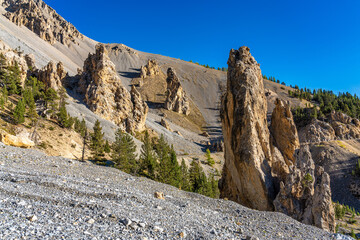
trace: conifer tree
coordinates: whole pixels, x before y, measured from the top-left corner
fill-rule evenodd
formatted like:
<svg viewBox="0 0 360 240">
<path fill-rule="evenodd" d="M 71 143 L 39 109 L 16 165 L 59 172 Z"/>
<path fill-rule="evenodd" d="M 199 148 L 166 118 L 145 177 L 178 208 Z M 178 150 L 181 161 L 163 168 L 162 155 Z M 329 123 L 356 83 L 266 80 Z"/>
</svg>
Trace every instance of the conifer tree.
<svg viewBox="0 0 360 240">
<path fill-rule="evenodd" d="M 208 165 L 213 166 L 215 163 L 214 159 L 211 157 L 211 153 L 209 149 L 206 149 L 206 157 Z"/>
<path fill-rule="evenodd" d="M 156 158 L 153 149 L 153 144 L 151 140 L 148 132 L 146 130 L 141 151 L 140 160 L 140 174 L 144 175 L 152 179 L 155 179 L 156 173 Z"/>
<path fill-rule="evenodd" d="M 180 188 L 183 190 L 187 191 L 191 191 L 189 180 L 189 175 L 188 168 L 186 164 L 184 159 L 182 159 L 181 166 L 181 181 Z"/>
<path fill-rule="evenodd" d="M 25 113 L 25 105 L 23 99 L 20 99 L 17 104 L 14 110 L 13 116 L 14 118 L 15 123 L 18 124 L 24 123 L 25 119 L 24 115 Z"/>
<path fill-rule="evenodd" d="M 104 152 L 106 153 L 110 153 L 111 151 L 110 145 L 107 139 L 104 146 Z"/>
<path fill-rule="evenodd" d="M 138 165 L 136 159 L 136 146 L 131 136 L 125 133 L 124 133 L 119 129 L 118 129 L 115 135 L 116 140 L 115 141 L 112 146 L 112 160 L 120 170 L 132 174 L 137 174 L 138 170 Z"/>
<path fill-rule="evenodd" d="M 100 122 L 97 120 L 94 125 L 93 130 L 94 131 L 91 135 L 90 148 L 92 152 L 92 155 L 93 159 L 97 161 L 102 159 L 100 158 L 104 156 L 104 141 L 103 137 L 104 135 L 102 131 L 102 127 L 100 126 Z"/>
<path fill-rule="evenodd" d="M 181 169 L 177 160 L 176 152 L 175 151 L 173 147 L 172 147 L 170 151 L 170 163 L 169 180 L 169 184 L 176 187 L 180 187 L 182 178 L 181 175 Z"/>
<path fill-rule="evenodd" d="M 164 138 L 164 137 L 161 133 L 161 136 L 158 142 L 155 146 L 155 150 L 158 157 L 159 163 L 157 179 L 161 182 L 170 184 L 170 157 L 169 153 L 170 149 Z"/>
</svg>

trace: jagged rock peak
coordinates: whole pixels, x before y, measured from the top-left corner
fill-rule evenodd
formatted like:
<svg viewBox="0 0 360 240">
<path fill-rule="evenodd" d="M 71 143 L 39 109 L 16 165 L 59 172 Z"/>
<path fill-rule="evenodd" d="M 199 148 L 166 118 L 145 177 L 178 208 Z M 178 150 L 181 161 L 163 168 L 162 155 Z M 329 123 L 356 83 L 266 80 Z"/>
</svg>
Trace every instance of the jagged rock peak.
<svg viewBox="0 0 360 240">
<path fill-rule="evenodd" d="M 68 74 L 64 69 L 64 67 L 62 62 L 58 62 L 57 64 L 52 61 L 50 61 L 47 65 L 40 70 L 38 70 L 37 76 L 39 80 L 43 82 L 47 88 L 52 88 L 56 91 L 59 91 L 63 84 L 62 85 L 63 81 L 67 76 L 68 78 Z"/>
<path fill-rule="evenodd" d="M 167 83 L 166 100 L 164 105 L 167 110 L 173 111 L 187 115 L 191 114 L 190 113 L 190 103 L 188 98 L 186 94 L 181 85 L 179 78 L 177 77 L 174 69 L 170 67 L 167 71 L 167 80 L 166 78 Z"/>
<path fill-rule="evenodd" d="M 273 210 L 272 199 L 276 198 L 273 189 L 273 181 L 271 173 L 271 149 L 269 141 L 269 132 L 266 119 L 267 105 L 264 89 L 261 71 L 259 65 L 251 55 L 248 47 L 242 47 L 238 50 L 231 50 L 228 62 L 228 67 L 227 90 L 222 99 L 222 105 L 221 114 L 224 138 L 225 156 L 225 163 L 220 188 L 222 197 L 226 197 L 248 207 L 254 208 L 260 210 Z"/>
<path fill-rule="evenodd" d="M 155 60 L 151 59 L 149 59 L 146 65 L 141 67 L 140 77 L 143 78 L 155 76 L 160 74 L 160 68 L 158 64 Z"/>
<path fill-rule="evenodd" d="M 275 108 L 272 114 L 270 130 L 272 135 L 275 142 L 275 146 L 279 149 L 282 154 L 283 155 L 287 165 L 291 165 L 295 163 L 294 153 L 296 149 L 300 147 L 299 139 L 297 129 L 295 123 L 293 119 L 292 113 L 289 105 L 285 103 L 280 99 L 276 99 L 275 104 Z"/>
<path fill-rule="evenodd" d="M 128 132 L 141 131 L 145 129 L 145 123 L 148 110 L 147 104 L 143 101 L 139 92 L 134 88 L 132 88 L 131 93 L 122 86 L 120 78 L 116 71 L 114 63 L 110 60 L 107 50 L 103 44 L 97 44 L 95 54 L 89 54 L 88 58 L 85 60 L 84 65 L 76 91 L 85 96 L 85 101 L 89 107 L 93 112 L 106 119 L 113 122 Z"/>
<path fill-rule="evenodd" d="M 11 21 L 19 26 L 25 26 L 36 34 L 41 38 L 51 44 L 53 44 L 57 41 L 69 47 L 71 43 L 78 44 L 77 39 L 83 39 L 84 37 L 72 24 L 68 22 L 58 14 L 57 15 L 56 11 L 47 5 L 41 0 L 4 0 L 2 4 L 5 8 L 7 12 L 4 15 Z"/>
<path fill-rule="evenodd" d="M 304 145 L 297 153 L 297 165 L 288 176 L 286 182 L 287 183 L 281 182 L 279 193 L 274 201 L 275 210 L 286 214 L 306 224 L 313 225 L 331 232 L 335 232 L 335 216 L 331 198 L 330 179 L 329 175 L 324 170 L 322 167 L 316 167 L 313 160 L 308 146 Z"/>
</svg>

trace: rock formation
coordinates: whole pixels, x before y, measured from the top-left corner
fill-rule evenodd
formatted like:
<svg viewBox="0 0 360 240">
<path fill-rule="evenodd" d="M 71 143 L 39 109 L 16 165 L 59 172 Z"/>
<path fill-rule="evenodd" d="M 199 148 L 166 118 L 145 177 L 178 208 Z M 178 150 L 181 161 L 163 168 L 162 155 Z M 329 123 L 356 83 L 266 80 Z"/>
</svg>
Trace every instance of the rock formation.
<svg viewBox="0 0 360 240">
<path fill-rule="evenodd" d="M 297 130 L 293 118 L 291 111 L 290 106 L 279 99 L 276 99 L 275 104 L 275 108 L 272 114 L 270 130 L 274 140 L 276 146 L 280 151 L 284 157 L 285 161 L 286 161 L 287 165 L 291 165 L 295 163 L 294 155 L 296 148 L 297 150 L 300 146 Z"/>
<path fill-rule="evenodd" d="M 158 64 L 155 60 L 151 59 L 149 59 L 146 65 L 141 67 L 140 73 L 140 77 L 143 78 L 159 75 L 161 70 Z"/>
<path fill-rule="evenodd" d="M 30 30 L 36 34 L 41 38 L 51 44 L 53 44 L 57 41 L 69 47 L 71 42 L 77 44 L 77 39 L 83 39 L 83 35 L 70 23 L 64 19 L 53 9 L 47 5 L 41 0 L 24 0 L 20 1 L 4 0 L 2 4 L 6 9 L 5 17 L 6 17 L 11 21 L 19 26 L 26 26 Z"/>
<path fill-rule="evenodd" d="M 85 60 L 83 69 L 78 84 L 77 91 L 85 97 L 85 102 L 93 112 L 106 119 L 113 122 L 129 132 L 140 131 L 144 130 L 148 107 L 141 97 L 138 91 L 133 86 L 131 93 L 122 86 L 120 78 L 115 70 L 115 66 L 108 56 L 108 52 L 103 44 L 98 44 L 96 47 L 96 54 L 89 54 L 88 58 Z"/>
<path fill-rule="evenodd" d="M 326 229 L 334 232 L 334 213 L 331 200 L 330 181 L 329 175 L 321 168 L 316 168 L 308 148 L 297 150 L 300 146 L 297 131 L 289 106 L 280 100 L 276 100 L 276 105 L 271 118 L 270 134 L 267 121 L 267 105 L 260 66 L 251 55 L 248 47 L 242 47 L 238 50 L 231 50 L 228 62 L 228 73 L 227 90 L 222 99 L 222 106 L 221 113 L 224 137 L 225 161 L 222 178 L 220 184 L 221 197 L 226 197 L 249 207 L 261 210 L 276 210 L 287 214 L 300 221 Z M 294 156 L 295 151 L 299 153 Z"/>
<path fill-rule="evenodd" d="M 225 152 L 225 162 L 221 184 L 221 196 L 235 201 L 246 206 L 260 210 L 272 210 L 273 208 L 271 200 L 275 198 L 274 186 L 271 171 L 271 152 L 269 140 L 269 133 L 266 119 L 267 103 L 265 97 L 261 71 L 259 65 L 251 55 L 248 47 L 242 47 L 238 50 L 231 50 L 228 62 L 228 73 L 227 90 L 222 100 L 222 106 L 221 113 L 223 129 Z"/>
<path fill-rule="evenodd" d="M 322 167 L 316 167 L 313 160 L 308 146 L 303 146 L 297 154 L 297 165 L 287 177 L 286 183 L 280 182 L 280 191 L 275 200 L 274 201 L 275 210 L 286 214 L 306 224 L 313 225 L 331 232 L 335 232 L 335 222 L 334 211 L 331 198 L 330 179 L 329 175 L 324 170 Z"/>
<path fill-rule="evenodd" d="M 35 146 L 35 143 L 29 139 L 29 134 L 24 132 L 15 136 L 10 134 L 2 130 L 0 132 L 0 140 L 6 145 L 17 147 L 26 148 L 30 148 Z"/>
<path fill-rule="evenodd" d="M 170 131 L 172 131 L 168 122 L 163 118 L 162 117 L 160 124 L 166 129 Z"/>
<path fill-rule="evenodd" d="M 0 39 L 0 55 L 4 56 L 5 64 L 8 67 L 17 65 L 19 67 L 20 73 L 20 77 L 21 85 L 24 86 L 27 75 L 27 73 L 29 69 L 27 58 L 28 58 L 26 54 L 25 56 L 21 51 L 15 50 L 11 48 L 2 41 Z"/>
<path fill-rule="evenodd" d="M 300 142 L 314 143 L 324 141 L 340 140 L 349 139 L 355 139 L 360 138 L 360 123 L 358 119 L 352 118 L 345 114 L 344 113 L 332 111 L 327 117 L 327 121 L 328 122 L 314 119 L 307 125 L 303 127 L 299 130 L 299 134 Z"/>
<path fill-rule="evenodd" d="M 64 70 L 64 65 L 60 62 L 56 64 L 54 62 L 50 61 L 45 67 L 40 70 L 38 70 L 36 75 L 37 75 L 38 80 L 41 81 L 45 84 L 46 88 L 52 88 L 56 91 L 60 90 L 61 86 L 62 88 L 62 83 L 65 78 L 68 77 L 68 73 Z"/>
<path fill-rule="evenodd" d="M 187 97 L 185 92 L 182 87 L 180 81 L 176 75 L 175 71 L 172 67 L 167 70 L 167 85 L 166 100 L 164 105 L 167 110 L 173 111 L 187 115 L 191 114 L 190 113 L 190 105 L 188 97 Z"/>
</svg>

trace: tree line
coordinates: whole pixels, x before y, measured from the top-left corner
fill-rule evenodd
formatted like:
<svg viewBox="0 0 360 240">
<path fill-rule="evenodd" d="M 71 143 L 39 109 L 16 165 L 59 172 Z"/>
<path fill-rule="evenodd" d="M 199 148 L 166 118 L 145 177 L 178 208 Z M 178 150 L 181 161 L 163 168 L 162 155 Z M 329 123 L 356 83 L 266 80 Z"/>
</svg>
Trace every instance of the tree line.
<svg viewBox="0 0 360 240">
<path fill-rule="evenodd" d="M 148 132 L 146 131 L 142 140 L 141 152 L 139 157 L 137 157 L 136 150 L 136 145 L 132 137 L 128 134 L 119 129 L 115 134 L 115 142 L 110 145 L 104 139 L 104 135 L 99 121 L 96 121 L 93 131 L 90 135 L 89 145 L 93 159 L 99 163 L 104 163 L 107 159 L 104 155 L 108 154 L 115 167 L 125 172 L 133 175 L 146 177 L 156 181 L 171 185 L 186 191 L 194 192 L 215 198 L 219 196 L 218 183 L 215 179 L 213 174 L 206 175 L 198 160 L 193 159 L 189 168 L 183 158 L 179 165 L 176 153 L 173 146 L 169 146 L 162 134 L 159 139 L 155 137 L 151 138 Z"/>
</svg>

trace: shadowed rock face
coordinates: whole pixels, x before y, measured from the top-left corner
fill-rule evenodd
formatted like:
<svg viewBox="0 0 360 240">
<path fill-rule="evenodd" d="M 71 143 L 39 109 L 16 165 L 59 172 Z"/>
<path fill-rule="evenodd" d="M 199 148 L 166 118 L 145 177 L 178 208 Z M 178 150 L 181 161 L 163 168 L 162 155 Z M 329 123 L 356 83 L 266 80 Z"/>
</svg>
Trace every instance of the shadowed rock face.
<svg viewBox="0 0 360 240">
<path fill-rule="evenodd" d="M 89 54 L 89 57 L 85 61 L 84 66 L 77 89 L 79 93 L 85 96 L 85 102 L 89 105 L 90 110 L 102 117 L 113 122 L 128 132 L 142 131 L 145 127 L 145 123 L 148 110 L 147 104 L 143 101 L 138 91 L 134 88 L 130 92 L 123 87 L 114 65 L 109 58 L 107 51 L 103 44 L 98 44 L 96 47 L 96 54 Z"/>
<path fill-rule="evenodd" d="M 182 87 L 180 82 L 173 68 L 169 68 L 167 72 L 167 90 L 166 95 L 165 108 L 168 110 L 173 111 L 187 115 L 191 114 L 190 113 L 190 104 L 185 92 Z"/>
<path fill-rule="evenodd" d="M 226 197 L 249 207 L 261 210 L 276 210 L 287 214 L 304 223 L 314 225 L 329 231 L 334 231 L 334 211 L 332 206 L 329 175 L 321 168 L 316 168 L 307 146 L 299 150 L 297 156 L 293 156 L 300 146 L 296 127 L 289 106 L 277 98 L 275 108 L 272 115 L 271 134 L 268 127 L 266 118 L 267 108 L 262 76 L 259 65 L 251 55 L 248 47 L 242 47 L 238 50 L 231 50 L 228 62 L 229 67 L 228 73 L 227 90 L 222 99 L 222 106 L 221 113 L 224 137 L 225 157 L 225 162 L 222 179 L 220 183 L 221 197 Z"/>
<path fill-rule="evenodd" d="M 221 196 L 229 198 L 246 206 L 260 210 L 272 210 L 273 208 L 271 201 L 274 197 L 273 180 L 271 174 L 271 150 L 269 140 L 269 133 L 266 118 L 267 105 L 260 66 L 251 55 L 248 47 L 242 47 L 238 50 L 231 50 L 228 62 L 228 73 L 227 90 L 222 100 L 222 111 L 221 109 L 225 151 L 225 163 L 223 171 L 223 176 L 221 184 Z"/>
<path fill-rule="evenodd" d="M 8 19 L 19 26 L 26 26 L 30 30 L 36 34 L 41 38 L 51 44 L 53 44 L 57 41 L 64 45 L 69 46 L 71 42 L 77 44 L 76 38 L 83 39 L 83 35 L 71 24 L 64 20 L 61 16 L 57 14 L 55 10 L 50 7 L 40 0 L 26 0 L 18 1 L 8 0 L 4 0 L 2 5 L 6 7 L 7 13 L 4 14 Z"/>
<path fill-rule="evenodd" d="M 272 135 L 276 146 L 280 151 L 284 157 L 285 162 L 286 161 L 287 165 L 291 165 L 295 163 L 294 154 L 296 149 L 300 147 L 299 139 L 295 123 L 294 122 L 290 107 L 289 105 L 285 104 L 280 99 L 276 99 L 275 103 L 276 105 L 275 109 L 273 110 L 270 129 Z"/>
</svg>

